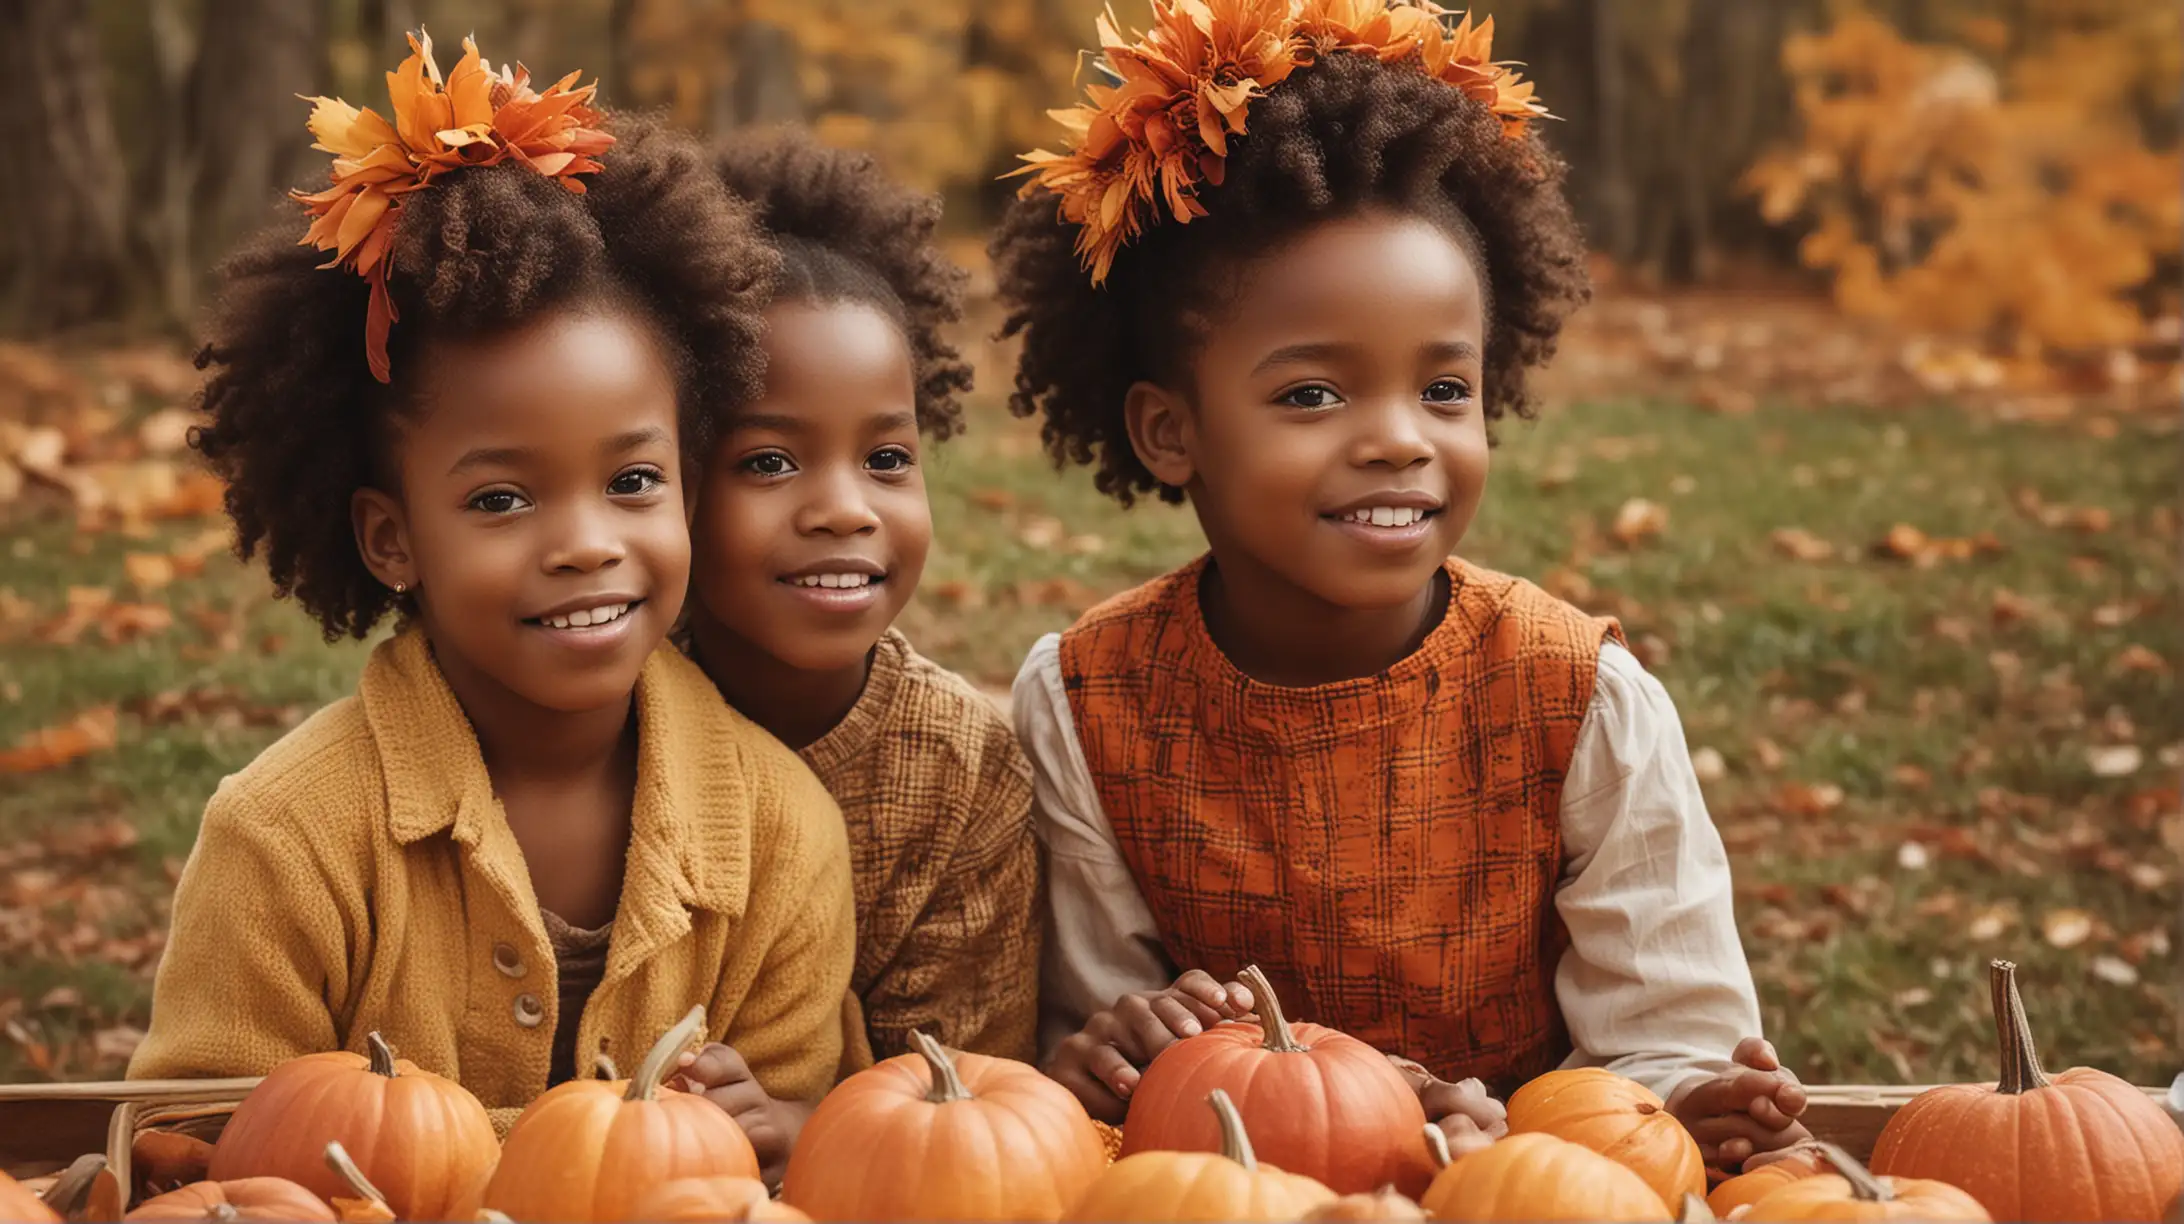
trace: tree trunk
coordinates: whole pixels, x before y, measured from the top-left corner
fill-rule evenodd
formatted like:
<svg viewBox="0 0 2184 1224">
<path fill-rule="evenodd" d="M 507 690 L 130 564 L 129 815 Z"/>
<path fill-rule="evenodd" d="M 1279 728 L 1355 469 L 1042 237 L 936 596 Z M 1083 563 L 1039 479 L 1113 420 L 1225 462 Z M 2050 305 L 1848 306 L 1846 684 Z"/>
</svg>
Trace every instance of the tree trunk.
<svg viewBox="0 0 2184 1224">
<path fill-rule="evenodd" d="M 315 95 L 326 89 L 326 6 L 294 0 L 205 0 L 197 56 L 188 87 L 188 129 L 195 162 L 192 196 L 195 244 L 201 252 L 200 265 L 217 258 L 242 238 L 276 219 L 285 190 L 303 184 L 312 163 L 324 163 L 325 155 L 312 150 L 304 125 L 309 109 L 296 95 Z"/>
<path fill-rule="evenodd" d="M 125 169 L 101 75 L 100 53 L 85 5 L 78 0 L 11 0 L 0 7 L 0 147 L 8 148 L 14 169 L 0 177 L 0 203 L 4 203 L 9 322 L 28 331 L 48 331 L 108 318 L 120 313 L 133 277 L 129 259 Z"/>
</svg>

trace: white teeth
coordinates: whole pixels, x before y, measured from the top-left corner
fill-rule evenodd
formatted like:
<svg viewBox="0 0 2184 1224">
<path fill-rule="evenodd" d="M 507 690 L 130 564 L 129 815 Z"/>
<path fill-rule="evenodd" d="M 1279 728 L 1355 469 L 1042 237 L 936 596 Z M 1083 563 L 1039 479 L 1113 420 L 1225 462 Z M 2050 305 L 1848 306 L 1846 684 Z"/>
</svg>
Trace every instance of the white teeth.
<svg viewBox="0 0 2184 1224">
<path fill-rule="evenodd" d="M 795 585 L 802 587 L 815 587 L 831 589 L 849 589 L 866 587 L 874 580 L 872 575 L 861 573 L 852 574 L 826 574 L 798 576 L 792 580 Z"/>
<path fill-rule="evenodd" d="M 581 628 L 607 624 L 626 614 L 630 606 L 625 602 L 586 610 L 579 610 L 563 616 L 551 616 L 542 618 L 543 622 L 550 627 L 560 629 Z"/>
<path fill-rule="evenodd" d="M 1426 518 L 1427 511 L 1418 508 L 1381 506 L 1357 510 L 1347 516 L 1349 521 L 1381 527 L 1405 527 Z"/>
</svg>

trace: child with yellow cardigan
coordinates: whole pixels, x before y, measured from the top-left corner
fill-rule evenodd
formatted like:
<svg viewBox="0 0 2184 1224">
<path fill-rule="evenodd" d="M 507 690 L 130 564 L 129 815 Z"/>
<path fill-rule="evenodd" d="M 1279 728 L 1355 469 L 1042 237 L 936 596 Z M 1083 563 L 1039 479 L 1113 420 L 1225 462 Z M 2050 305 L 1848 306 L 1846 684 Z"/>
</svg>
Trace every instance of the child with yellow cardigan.
<svg viewBox="0 0 2184 1224">
<path fill-rule="evenodd" d="M 841 1009 L 855 945 L 847 850 L 838 808 L 794 753 L 720 701 L 702 672 L 663 642 L 688 584 L 687 458 L 704 452 L 713 418 L 756 393 L 763 292 L 779 261 L 690 140 L 637 120 L 604 121 L 588 102 L 489 72 L 471 49 L 442 83 L 427 42 L 390 77 L 394 121 L 319 99 L 310 128 L 335 158 L 331 187 L 304 197 L 312 225 L 267 235 L 232 260 L 204 359 L 211 368 L 196 445 L 223 476 L 243 555 L 265 554 L 276 590 L 299 601 L 331 638 L 399 625 L 368 660 L 357 693 L 320 711 L 219 787 L 179 884 L 148 1035 L 129 1068 L 133 1077 L 250 1075 L 307 1052 L 363 1048 L 374 1030 L 417 1064 L 465 1084 L 503 1125 L 550 1084 L 589 1072 L 602 1053 L 628 1065 L 695 1003 L 770 1092 L 810 1097 L 830 1086 L 842 1055 Z"/>
<path fill-rule="evenodd" d="M 1102 605 L 1033 649 L 1016 682 L 1016 719 L 1036 768 L 1039 824 L 1050 854 L 1046 1066 L 1100 1116 L 1119 1118 L 1143 1068 L 1166 1044 L 1254 1005 L 1233 975 L 1256 963 L 1294 1014 L 1347 1031 L 1403 1061 L 1429 1115 L 1464 1142 L 1487 1141 L 1505 1122 L 1492 1095 L 1563 1064 L 1605 1065 L 1652 1086 L 1724 1170 L 1802 1138 L 1803 1091 L 1766 1044 L 1734 920 L 1727 860 L 1698 791 L 1672 702 L 1622 645 L 1619 630 L 1520 581 L 1453 557 L 1486 491 L 1490 422 L 1528 407 L 1526 373 L 1549 357 L 1563 320 L 1587 298 L 1584 242 L 1561 191 L 1563 165 L 1537 137 L 1532 87 L 1491 57 L 1491 28 L 1406 0 L 1298 0 L 1207 6 L 1155 2 L 1149 34 L 1127 38 L 1103 21 L 1107 83 L 1070 117 L 1071 148 L 1032 155 L 1034 182 L 1006 216 L 994 255 L 1010 333 L 1024 341 L 1012 407 L 1037 416 L 1057 461 L 1093 462 L 1103 492 L 1190 503 L 1209 543 L 1206 557 Z"/>
</svg>

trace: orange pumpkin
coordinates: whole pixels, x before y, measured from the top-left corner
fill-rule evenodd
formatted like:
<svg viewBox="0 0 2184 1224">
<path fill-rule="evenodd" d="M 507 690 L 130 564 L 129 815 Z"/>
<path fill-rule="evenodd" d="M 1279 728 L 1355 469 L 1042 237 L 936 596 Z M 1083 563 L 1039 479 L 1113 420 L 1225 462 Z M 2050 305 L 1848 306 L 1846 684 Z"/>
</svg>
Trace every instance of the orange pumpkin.
<svg viewBox="0 0 2184 1224">
<path fill-rule="evenodd" d="M 850 1077 L 823 1099 L 800 1133 L 784 1177 L 784 1198 L 819 1220 L 1055 1220 L 1076 1201 L 1107 1166 L 1105 1150 L 1091 1119 L 1071 1092 L 1027 1064 L 1001 1058 L 948 1052 L 924 1032 L 911 1033 L 914 1052 L 892 1058 Z"/>
<path fill-rule="evenodd" d="M 0 1170 L 0 1221 L 15 1222 L 22 1224 L 55 1224 L 61 1218 L 47 1206 L 42 1199 L 4 1172 Z"/>
<path fill-rule="evenodd" d="M 634 1218 L 652 1224 L 698 1224 L 703 1221 L 730 1224 L 794 1224 L 810 1221 L 810 1217 L 793 1206 L 774 1200 L 763 1183 L 751 1178 L 723 1176 L 679 1179 L 656 1187 L 639 1200 L 634 1210 Z"/>
<path fill-rule="evenodd" d="M 1445 1164 L 1420 1202 L 1431 1218 L 1442 1221 L 1643 1221 L 1664 1224 L 1673 1218 L 1665 1204 L 1636 1172 L 1577 1143 L 1537 1132 L 1511 1135 Z M 1426 1139 L 1438 1160 L 1446 1156 L 1446 1147 L 1438 1127 L 1429 1127 Z"/>
<path fill-rule="evenodd" d="M 1389 1182 L 1415 1193 L 1431 1176 L 1419 1135 L 1425 1118 L 1417 1093 L 1384 1055 L 1358 1039 L 1314 1024 L 1289 1024 L 1267 979 L 1254 965 L 1237 975 L 1253 992 L 1259 1023 L 1229 1022 L 1168 1047 L 1148 1065 L 1132 1096 L 1121 1149 L 1122 1157 L 1154 1150 L 1218 1151 L 1224 1138 L 1215 1119 L 1196 1106 L 1210 1087 L 1222 1088 L 1235 1103 L 1257 1152 L 1266 1160 L 1299 1175 L 1311 1177 L 1338 1193 L 1367 1193 Z"/>
<path fill-rule="evenodd" d="M 395 1057 L 379 1033 L 369 1033 L 369 1056 L 341 1052 L 306 1055 L 279 1065 L 248 1094 L 220 1134 L 205 1177 L 216 1182 L 259 1177 L 285 1177 L 328 1199 L 349 1189 L 325 1163 L 326 1144 L 339 1141 L 365 1175 L 385 1192 L 390 1207 L 405 1220 L 453 1219 L 500 1152 L 491 1119 L 479 1101 L 461 1085 Z"/>
<path fill-rule="evenodd" d="M 1241 1116 L 1225 1091 L 1216 1087 L 1207 1098 L 1223 1140 L 1217 1152 L 1147 1150 L 1122 1157 L 1107 1169 L 1071 1211 L 1069 1220 L 1090 1222 L 1221 1221 L 1290 1221 L 1334 1199 L 1334 1193 L 1310 1178 L 1289 1174 L 1258 1162 Z"/>
<path fill-rule="evenodd" d="M 1953 1221 L 1988 1221 L 1992 1218 L 1977 1200 L 1954 1186 L 1926 1179 L 1877 1177 L 1837 1146 L 1819 1144 L 1826 1160 L 1837 1172 L 1799 1179 L 1778 1187 L 1755 1202 L 1740 1220 L 1758 1224 L 1795 1224 L 1807 1221 L 1922 1221 L 1931 1224 Z"/>
<path fill-rule="evenodd" d="M 1666 1204 L 1681 1203 L 1684 1194 L 1706 1194 L 1705 1164 L 1696 1141 L 1666 1109 L 1662 1099 L 1634 1080 L 1597 1067 L 1548 1072 L 1524 1085 L 1506 1102 L 1509 1133 L 1545 1133 L 1580 1144 L 1637 1172 Z"/>
<path fill-rule="evenodd" d="M 1892 1176 L 1941 1180 L 1970 1193 L 1997 1219 L 2032 1221 L 2084 1220 L 2157 1221 L 2184 1185 L 2184 1135 L 2158 1104 L 2127 1081 L 2097 1070 L 2079 1067 L 2050 1076 L 2041 1068 L 2010 961 L 1991 962 L 1990 993 L 1998 1034 L 2002 1078 L 1994 1085 L 1946 1085 L 1920 1094 L 1899 1110 L 1884 1127 L 1872 1154 L 1873 1169 Z"/>
<path fill-rule="evenodd" d="M 1420 1206 L 1391 1185 L 1369 1194 L 1346 1195 L 1326 1202 L 1306 1213 L 1302 1218 L 1305 1224 L 1371 1224 L 1383 1221 L 1423 1221 L 1428 1218 Z"/>
<path fill-rule="evenodd" d="M 222 1221 L 253 1220 L 307 1222 L 334 1222 L 337 1217 L 324 1201 L 296 1182 L 278 1177 L 251 1177 L 228 1181 L 205 1180 L 150 1199 L 123 1217 L 125 1221 L 194 1220 Z"/>
<path fill-rule="evenodd" d="M 650 1049 L 633 1080 L 576 1079 L 559 1085 L 532 1101 L 510 1129 L 498 1165 L 484 1190 L 482 1206 L 516 1219 L 581 1222 L 631 1220 L 637 1200 L 661 1182 L 699 1176 L 758 1177 L 760 1169 L 751 1144 L 731 1116 L 701 1095 L 662 1086 L 661 1081 L 675 1057 L 703 1031 L 703 1008 L 694 1008 Z"/>
<path fill-rule="evenodd" d="M 1774 1189 L 1793 1181 L 1827 1172 L 1830 1168 L 1816 1145 L 1801 1145 L 1798 1149 L 1781 1159 L 1723 1181 L 1707 1197 L 1708 1206 L 1717 1216 L 1724 1217 L 1740 1206 L 1748 1206 Z"/>
</svg>

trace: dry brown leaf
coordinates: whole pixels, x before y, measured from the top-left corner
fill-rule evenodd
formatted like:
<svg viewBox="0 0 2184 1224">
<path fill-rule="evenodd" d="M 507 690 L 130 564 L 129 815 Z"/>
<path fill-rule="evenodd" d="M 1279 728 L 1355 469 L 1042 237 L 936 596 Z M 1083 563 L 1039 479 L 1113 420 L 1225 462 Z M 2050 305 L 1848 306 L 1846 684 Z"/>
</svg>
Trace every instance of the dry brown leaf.
<svg viewBox="0 0 2184 1224">
<path fill-rule="evenodd" d="M 2112 527 L 2112 515 L 2105 507 L 2077 507 L 2068 512 L 2064 520 L 2065 525 L 2076 531 L 2087 534 L 2095 534 L 2107 532 Z"/>
<path fill-rule="evenodd" d="M 187 448 L 189 432 L 197 422 L 197 414 L 178 408 L 165 408 L 152 413 L 139 423 L 135 434 L 146 453 L 157 456 L 177 454 Z"/>
<path fill-rule="evenodd" d="M 983 588 L 964 580 L 957 579 L 925 584 L 920 588 L 922 593 L 939 603 L 953 608 L 968 609 L 984 606 L 985 600 Z"/>
<path fill-rule="evenodd" d="M 2168 661 L 2152 650 L 2142 645 L 2134 644 L 2125 648 L 2111 661 L 2110 670 L 2117 673 L 2145 672 L 2155 674 L 2165 674 L 2171 669 Z"/>
<path fill-rule="evenodd" d="M 1898 785 L 1906 789 L 1923 791 L 1931 787 L 1931 774 L 1923 768 L 1913 764 L 1900 764 L 1891 769 L 1891 779 Z"/>
<path fill-rule="evenodd" d="M 1018 529 L 1018 538 L 1027 547 L 1042 551 L 1056 547 L 1065 538 L 1066 528 L 1060 520 L 1046 516 L 1035 516 L 1026 520 Z"/>
<path fill-rule="evenodd" d="M 1593 585 L 1585 575 L 1574 568 L 1563 566 L 1550 570 L 1543 580 L 1543 588 L 1550 594 L 1569 603 L 1580 606 L 1587 606 L 1593 595 Z"/>
<path fill-rule="evenodd" d="M 1009 490 L 987 487 L 972 490 L 968 495 L 969 500 L 975 505 L 990 511 L 1000 512 L 1012 509 L 1017 503 L 1017 497 Z"/>
<path fill-rule="evenodd" d="M 2089 771 L 2096 777 L 2105 778 L 2127 777 L 2138 772 L 2143 763 L 2143 751 L 2135 745 L 2124 744 L 2120 745 L 2097 746 L 2087 749 L 2086 758 Z"/>
<path fill-rule="evenodd" d="M 151 501 L 146 508 L 153 517 L 167 519 L 212 517 L 224 513 L 225 484 L 217 477 L 201 469 L 194 468 L 181 474 L 164 496 Z"/>
<path fill-rule="evenodd" d="M 1761 769 L 1770 772 L 1776 771 L 1782 768 L 1785 762 L 1785 757 L 1782 751 L 1771 739 L 1764 737 L 1756 737 L 1753 742 L 1754 757 Z"/>
<path fill-rule="evenodd" d="M 1915 560 L 1928 552 L 1928 537 L 1919 529 L 1908 524 L 1899 523 L 1891 528 L 1876 547 L 1876 552 L 1885 557 L 1904 560 Z"/>
<path fill-rule="evenodd" d="M 19 437 L 12 458 L 15 464 L 27 473 L 49 480 L 54 479 L 62 469 L 67 449 L 66 435 L 57 427 L 44 426 L 23 431 Z"/>
<path fill-rule="evenodd" d="M 1609 531 L 1612 538 L 1625 547 L 1633 547 L 1661 533 L 1668 525 L 1669 515 L 1667 507 L 1643 498 L 1633 498 L 1626 501 L 1617 512 Z"/>
<path fill-rule="evenodd" d="M 1691 753 L 1691 763 L 1695 777 L 1702 783 L 1712 783 L 1721 781 L 1728 774 L 1725 760 L 1719 751 L 1709 746 L 1702 746 Z"/>
<path fill-rule="evenodd" d="M 1991 610 L 1992 619 L 1998 627 L 2011 625 L 2031 618 L 2038 612 L 2038 606 L 2034 601 L 2007 588 L 1998 588 L 1993 595 Z"/>
<path fill-rule="evenodd" d="M 2094 933 L 2094 918 L 2084 910 L 2075 908 L 2063 908 L 2050 911 L 2043 916 L 2041 926 L 2043 938 L 2053 947 L 2066 950 L 2080 946 Z"/>
<path fill-rule="evenodd" d="M 51 770 L 93 753 L 114 748 L 118 733 L 118 715 L 115 706 L 105 705 L 86 710 L 68 723 L 35 731 L 18 741 L 14 747 L 0 751 L 0 774 L 23 774 Z"/>
<path fill-rule="evenodd" d="M 141 591 L 157 590 L 170 584 L 178 574 L 175 559 L 163 554 L 131 552 L 124 556 L 124 571 L 131 584 Z"/>
<path fill-rule="evenodd" d="M 1791 781 L 1779 788 L 1775 797 L 1775 806 L 1789 815 L 1807 817 L 1822 815 L 1841 805 L 1845 794 L 1838 785 L 1827 783 L 1811 784 Z"/>
<path fill-rule="evenodd" d="M 1830 542 L 1800 528 L 1779 528 L 1772 533 L 1770 539 L 1777 551 L 1793 559 L 1806 562 L 1816 562 L 1828 560 L 1834 557 L 1836 550 Z"/>
</svg>

